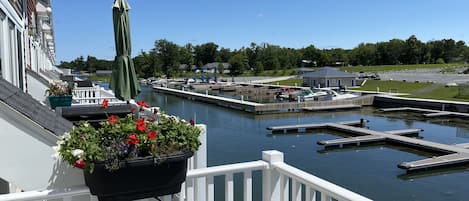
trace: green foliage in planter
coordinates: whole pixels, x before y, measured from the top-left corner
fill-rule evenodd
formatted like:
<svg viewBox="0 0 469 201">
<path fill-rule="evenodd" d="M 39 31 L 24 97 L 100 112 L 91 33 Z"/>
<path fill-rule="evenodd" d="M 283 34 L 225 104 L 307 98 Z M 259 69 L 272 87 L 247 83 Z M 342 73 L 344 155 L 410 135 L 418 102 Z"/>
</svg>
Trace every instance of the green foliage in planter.
<svg viewBox="0 0 469 201">
<path fill-rule="evenodd" d="M 129 114 L 126 118 L 119 118 L 112 115 L 108 117 L 108 121 L 100 122 L 100 129 L 95 129 L 86 122 L 81 122 L 79 126 L 74 128 L 59 139 L 57 149 L 60 157 L 72 165 L 92 172 L 94 167 L 94 163 L 100 161 L 105 162 L 107 170 L 115 170 L 119 169 L 122 161 L 129 160 L 140 157 L 153 157 L 158 158 L 162 155 L 168 155 L 177 154 L 186 151 L 196 152 L 201 144 L 198 138 L 201 132 L 200 128 L 194 125 L 193 120 L 189 123 L 177 117 L 163 114 L 159 115 L 157 119 L 145 118 L 139 118 L 135 121 L 133 114 Z"/>
</svg>

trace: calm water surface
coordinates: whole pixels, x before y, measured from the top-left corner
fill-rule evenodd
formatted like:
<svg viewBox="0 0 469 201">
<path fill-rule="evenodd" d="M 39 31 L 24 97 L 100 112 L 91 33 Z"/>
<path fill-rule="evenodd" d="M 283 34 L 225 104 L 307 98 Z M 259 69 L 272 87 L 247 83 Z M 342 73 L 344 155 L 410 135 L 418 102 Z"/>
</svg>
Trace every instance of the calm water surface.
<svg viewBox="0 0 469 201">
<path fill-rule="evenodd" d="M 408 174 L 403 170 L 399 169 L 396 165 L 402 162 L 422 159 L 432 155 L 431 153 L 418 151 L 410 148 L 380 144 L 366 146 L 324 150 L 322 146 L 317 145 L 316 141 L 334 139 L 341 137 L 329 131 L 323 131 L 304 134 L 272 135 L 265 128 L 269 126 L 305 123 L 336 122 L 364 118 L 370 120 L 368 126 L 372 129 L 381 131 L 412 128 L 421 128 L 426 130 L 420 134 L 424 139 L 448 144 L 469 142 L 469 130 L 465 127 L 466 121 L 459 120 L 458 124 L 444 118 L 430 122 L 419 119 L 417 115 L 409 113 L 389 114 L 383 114 L 376 112 L 372 108 L 343 112 L 331 112 L 264 115 L 256 115 L 223 108 L 208 104 L 196 102 L 167 95 L 154 93 L 150 88 L 144 88 L 142 92 L 137 99 L 142 99 L 154 106 L 158 106 L 168 113 L 180 116 L 186 119 L 194 118 L 199 123 L 206 124 L 208 129 L 208 166 L 256 160 L 261 159 L 261 151 L 275 149 L 284 153 L 286 162 L 308 172 L 366 196 L 375 200 L 392 201 L 410 200 L 431 201 L 453 200 L 458 201 L 469 200 L 469 166 L 462 166 L 415 174 Z"/>
</svg>

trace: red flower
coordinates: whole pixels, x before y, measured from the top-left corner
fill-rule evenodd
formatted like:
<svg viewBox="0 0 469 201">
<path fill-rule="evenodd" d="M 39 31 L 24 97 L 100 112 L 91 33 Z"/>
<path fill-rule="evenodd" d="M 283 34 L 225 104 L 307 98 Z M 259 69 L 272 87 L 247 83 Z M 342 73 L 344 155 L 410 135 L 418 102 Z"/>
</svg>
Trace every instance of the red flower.
<svg viewBox="0 0 469 201">
<path fill-rule="evenodd" d="M 149 106 L 149 104 L 144 102 L 145 101 L 137 101 L 137 105 L 139 105 L 142 109 L 143 107 L 148 108 Z"/>
<path fill-rule="evenodd" d="M 153 114 L 157 114 L 158 113 L 158 109 L 156 108 L 155 109 L 154 107 Z"/>
<path fill-rule="evenodd" d="M 145 131 L 146 127 L 145 120 L 143 118 L 139 118 L 136 123 L 137 130 L 142 132 Z"/>
<path fill-rule="evenodd" d="M 147 135 L 148 138 L 151 139 L 156 139 L 157 135 L 155 131 L 150 131 Z"/>
<path fill-rule="evenodd" d="M 133 112 L 137 109 L 134 107 L 132 107 L 130 108 L 131 112 Z"/>
<path fill-rule="evenodd" d="M 108 119 L 111 124 L 116 122 L 117 120 L 116 116 L 112 115 L 110 115 Z"/>
<path fill-rule="evenodd" d="M 85 161 L 82 159 L 78 159 L 80 160 L 75 161 L 74 166 L 81 169 L 84 169 L 85 165 Z"/>
<path fill-rule="evenodd" d="M 104 99 L 102 103 L 102 107 L 106 109 L 108 106 L 108 102 L 110 102 L 106 99 Z"/>
<path fill-rule="evenodd" d="M 190 125 L 194 126 L 195 125 L 195 121 L 192 119 L 191 118 L 189 122 L 190 124 Z"/>
<path fill-rule="evenodd" d="M 125 144 L 130 145 L 136 145 L 140 142 L 139 141 L 136 135 L 132 135 L 128 137 L 130 138 L 125 142 Z"/>
</svg>

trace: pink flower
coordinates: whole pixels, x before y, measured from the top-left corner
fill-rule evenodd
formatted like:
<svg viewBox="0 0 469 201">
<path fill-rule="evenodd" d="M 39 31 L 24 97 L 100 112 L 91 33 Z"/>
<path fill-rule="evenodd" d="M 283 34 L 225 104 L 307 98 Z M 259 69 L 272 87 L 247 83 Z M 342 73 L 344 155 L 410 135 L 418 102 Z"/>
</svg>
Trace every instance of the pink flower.
<svg viewBox="0 0 469 201">
<path fill-rule="evenodd" d="M 133 112 L 137 109 L 134 107 L 132 107 L 130 108 L 131 112 Z"/>
<path fill-rule="evenodd" d="M 110 115 L 108 119 L 111 124 L 116 122 L 117 120 L 116 116 L 112 115 Z"/>
<path fill-rule="evenodd" d="M 156 108 L 155 109 L 154 107 L 153 114 L 157 114 L 158 113 L 158 109 Z"/>
<path fill-rule="evenodd" d="M 145 120 L 143 118 L 139 118 L 136 123 L 137 130 L 142 132 L 145 131 L 146 127 Z"/>
<path fill-rule="evenodd" d="M 79 160 L 75 161 L 74 166 L 75 167 L 82 169 L 84 169 L 85 165 L 85 161 L 82 159 L 77 159 Z"/>
<path fill-rule="evenodd" d="M 190 124 L 190 125 L 194 126 L 195 125 L 195 121 L 192 119 L 191 118 L 189 122 Z"/>
<path fill-rule="evenodd" d="M 155 131 L 150 131 L 147 135 L 148 138 L 151 139 L 156 139 L 157 135 Z"/>
<path fill-rule="evenodd" d="M 149 106 L 149 104 L 144 102 L 145 101 L 137 101 L 137 105 L 139 105 L 142 109 L 143 107 L 148 108 Z"/>
<path fill-rule="evenodd" d="M 125 144 L 130 145 L 136 145 L 140 142 L 139 141 L 136 135 L 132 135 L 128 137 L 130 138 L 125 142 Z"/>
<path fill-rule="evenodd" d="M 108 106 L 108 102 L 110 102 L 106 99 L 104 99 L 102 103 L 102 107 L 106 109 Z"/>
</svg>

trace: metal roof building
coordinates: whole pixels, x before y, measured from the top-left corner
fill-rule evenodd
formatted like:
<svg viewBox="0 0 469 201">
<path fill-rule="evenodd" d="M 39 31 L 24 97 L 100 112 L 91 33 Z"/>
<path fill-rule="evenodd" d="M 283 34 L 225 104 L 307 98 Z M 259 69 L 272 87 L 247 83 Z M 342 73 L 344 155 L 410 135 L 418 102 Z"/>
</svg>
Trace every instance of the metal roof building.
<svg viewBox="0 0 469 201">
<path fill-rule="evenodd" d="M 313 72 L 307 73 L 303 75 L 303 86 L 316 87 L 330 87 L 351 86 L 356 86 L 356 80 L 357 76 L 351 73 L 340 71 L 339 69 L 331 67 L 323 67 Z"/>
</svg>

